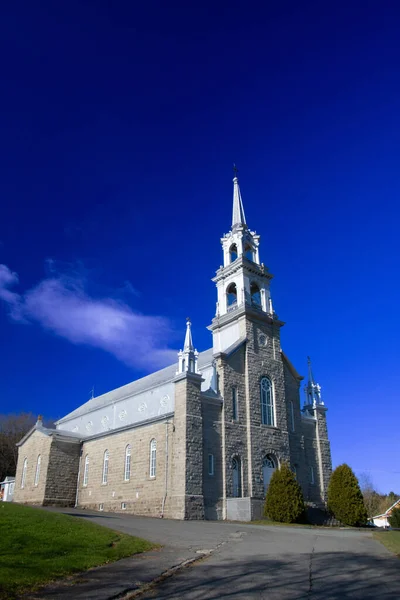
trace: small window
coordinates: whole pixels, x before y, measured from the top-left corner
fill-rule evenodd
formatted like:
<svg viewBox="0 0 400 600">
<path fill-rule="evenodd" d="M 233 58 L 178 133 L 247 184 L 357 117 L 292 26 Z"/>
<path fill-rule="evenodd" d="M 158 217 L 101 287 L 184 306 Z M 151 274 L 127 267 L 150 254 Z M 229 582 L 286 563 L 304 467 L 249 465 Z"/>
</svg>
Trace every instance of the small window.
<svg viewBox="0 0 400 600">
<path fill-rule="evenodd" d="M 156 451 L 157 443 L 155 439 L 152 439 L 150 445 L 150 478 L 155 478 L 156 476 Z"/>
<path fill-rule="evenodd" d="M 245 247 L 245 252 L 244 250 L 245 256 L 246 258 L 251 261 L 254 261 L 254 253 L 252 248 L 248 243 Z"/>
<path fill-rule="evenodd" d="M 108 482 L 109 462 L 109 452 L 107 449 L 104 453 L 103 466 L 102 480 L 102 484 L 107 484 Z"/>
<path fill-rule="evenodd" d="M 122 510 L 126 510 L 127 507 L 126 502 L 122 502 L 121 504 L 121 508 Z"/>
<path fill-rule="evenodd" d="M 226 292 L 227 296 L 227 308 L 232 307 L 237 305 L 237 292 L 236 285 L 235 283 L 231 283 L 228 287 Z"/>
<path fill-rule="evenodd" d="M 270 379 L 266 377 L 262 377 L 260 384 L 261 406 L 261 416 L 262 424 L 266 425 L 275 426 L 274 409 L 272 389 L 272 385 Z"/>
<path fill-rule="evenodd" d="M 289 423 L 290 431 L 293 432 L 295 431 L 294 409 L 294 406 L 292 401 L 289 401 Z"/>
<path fill-rule="evenodd" d="M 251 303 L 253 306 L 257 307 L 261 307 L 261 294 L 260 289 L 256 283 L 252 283 L 250 287 Z"/>
<path fill-rule="evenodd" d="M 42 455 L 38 455 L 36 469 L 34 483 L 35 486 L 38 486 L 40 475 L 41 456 Z"/>
<path fill-rule="evenodd" d="M 239 457 L 234 457 L 232 461 L 232 473 L 233 493 L 233 497 L 238 497 L 236 498 L 242 497 L 242 480 L 241 465 L 241 461 Z"/>
<path fill-rule="evenodd" d="M 103 511 L 104 509 L 104 505 L 105 504 L 101 503 L 99 505 L 99 511 Z"/>
<path fill-rule="evenodd" d="M 315 483 L 314 469 L 311 465 L 310 467 L 310 482 L 313 486 Z"/>
<path fill-rule="evenodd" d="M 85 488 L 88 484 L 89 466 L 89 456 L 87 455 L 86 454 L 84 468 L 83 486 L 85 486 Z"/>
<path fill-rule="evenodd" d="M 232 390 L 232 416 L 233 420 L 238 420 L 238 391 L 237 387 L 233 387 Z"/>
<path fill-rule="evenodd" d="M 125 451 L 125 460 L 124 477 L 124 481 L 128 481 L 130 480 L 131 470 L 131 445 L 127 444 Z"/>
<path fill-rule="evenodd" d="M 25 458 L 23 464 L 22 474 L 21 479 L 21 488 L 22 490 L 25 486 L 26 479 L 27 465 L 28 463 L 27 458 Z"/>
<path fill-rule="evenodd" d="M 229 252 L 230 256 L 230 261 L 231 263 L 235 261 L 237 258 L 238 257 L 237 248 L 236 244 L 233 244 L 230 248 Z"/>
<path fill-rule="evenodd" d="M 214 474 L 214 456 L 213 454 L 209 454 L 208 457 L 208 474 L 211 476 L 215 475 Z"/>
</svg>

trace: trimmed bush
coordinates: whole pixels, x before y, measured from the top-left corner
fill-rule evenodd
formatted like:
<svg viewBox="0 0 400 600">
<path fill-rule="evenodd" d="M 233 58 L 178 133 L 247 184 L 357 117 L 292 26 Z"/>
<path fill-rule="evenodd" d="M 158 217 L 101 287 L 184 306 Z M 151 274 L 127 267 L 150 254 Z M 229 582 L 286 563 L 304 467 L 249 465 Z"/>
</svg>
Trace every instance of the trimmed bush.
<svg viewBox="0 0 400 600">
<path fill-rule="evenodd" d="M 366 524 L 368 517 L 364 502 L 362 493 L 357 479 L 351 468 L 346 464 L 342 464 L 335 469 L 331 477 L 328 489 L 328 509 L 338 520 L 344 524 L 351 526 L 361 526 Z"/>
<path fill-rule="evenodd" d="M 388 520 L 389 520 L 390 526 L 394 528 L 400 528 L 400 508 L 395 508 L 394 510 L 393 508 L 391 515 Z"/>
<path fill-rule="evenodd" d="M 305 509 L 302 490 L 288 464 L 283 463 L 280 469 L 274 471 L 269 484 L 265 500 L 264 515 L 275 521 L 286 523 L 292 523 L 297 522 L 304 517 Z"/>
</svg>

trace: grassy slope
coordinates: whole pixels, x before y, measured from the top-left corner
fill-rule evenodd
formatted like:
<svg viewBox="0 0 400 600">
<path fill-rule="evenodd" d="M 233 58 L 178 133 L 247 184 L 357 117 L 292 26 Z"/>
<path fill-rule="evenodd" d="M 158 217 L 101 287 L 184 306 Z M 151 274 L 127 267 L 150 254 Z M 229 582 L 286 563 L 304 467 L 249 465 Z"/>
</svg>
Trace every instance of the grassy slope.
<svg viewBox="0 0 400 600">
<path fill-rule="evenodd" d="M 154 545 L 144 540 L 110 530 L 90 522 L 65 515 L 8 503 L 0 503 L 0 599 L 10 599 L 25 590 L 32 589 L 60 577 L 151 549 Z"/>
<path fill-rule="evenodd" d="M 381 531 L 377 532 L 374 532 L 374 537 L 384 545 L 391 551 L 396 554 L 400 557 L 400 531 Z"/>
</svg>

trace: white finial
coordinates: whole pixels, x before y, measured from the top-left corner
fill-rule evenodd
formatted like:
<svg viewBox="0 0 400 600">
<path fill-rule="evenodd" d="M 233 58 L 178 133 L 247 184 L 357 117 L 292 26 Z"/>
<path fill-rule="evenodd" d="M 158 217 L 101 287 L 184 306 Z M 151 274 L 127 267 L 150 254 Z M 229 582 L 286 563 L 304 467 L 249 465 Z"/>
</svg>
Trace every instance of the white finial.
<svg viewBox="0 0 400 600">
<path fill-rule="evenodd" d="M 236 165 L 234 165 L 234 176 L 233 181 L 234 185 L 233 198 L 233 206 L 232 225 L 232 229 L 238 225 L 246 225 L 246 221 L 245 216 L 237 175 L 238 171 Z"/>
<path fill-rule="evenodd" d="M 187 372 L 198 373 L 197 367 L 197 363 L 198 353 L 195 349 L 193 344 L 191 330 L 191 322 L 189 318 L 187 318 L 186 323 L 186 331 L 184 344 L 184 348 L 178 354 L 178 369 L 177 374 L 183 373 Z"/>
<path fill-rule="evenodd" d="M 306 405 L 311 405 L 315 407 L 317 405 L 324 405 L 321 396 L 321 387 L 319 384 L 315 383 L 313 374 L 312 370 L 311 361 L 310 357 L 307 357 L 308 367 L 308 382 L 305 387 L 306 399 Z"/>
</svg>

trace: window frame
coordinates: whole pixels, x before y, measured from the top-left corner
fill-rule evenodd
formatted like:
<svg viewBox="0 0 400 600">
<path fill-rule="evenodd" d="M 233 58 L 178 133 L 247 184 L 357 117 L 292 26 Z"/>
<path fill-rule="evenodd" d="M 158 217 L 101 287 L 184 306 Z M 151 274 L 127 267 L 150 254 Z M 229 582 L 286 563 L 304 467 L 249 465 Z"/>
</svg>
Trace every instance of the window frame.
<svg viewBox="0 0 400 600">
<path fill-rule="evenodd" d="M 156 478 L 156 471 L 157 449 L 157 442 L 155 438 L 151 438 L 153 439 L 150 442 L 150 457 L 149 472 L 149 476 L 152 480 Z"/>
<path fill-rule="evenodd" d="M 261 417 L 261 421 L 262 425 L 275 427 L 275 407 L 272 381 L 268 376 L 263 376 L 260 380 L 260 399 Z M 269 386 L 268 389 L 265 389 L 264 382 L 268 382 Z"/>
<path fill-rule="evenodd" d="M 26 474 L 27 472 L 28 460 L 26 456 L 24 459 L 21 477 L 21 489 L 24 489 L 26 481 Z"/>
<path fill-rule="evenodd" d="M 37 487 L 39 483 L 40 477 L 41 458 L 41 457 L 40 453 L 37 458 L 36 468 L 35 472 L 34 483 L 34 487 Z"/>
<path fill-rule="evenodd" d="M 215 472 L 215 463 L 214 454 L 210 453 L 208 455 L 208 475 L 210 476 L 214 476 Z"/>
<path fill-rule="evenodd" d="M 88 483 L 89 471 L 89 455 L 87 454 L 86 453 L 84 465 L 83 483 L 83 487 L 87 487 Z"/>
<path fill-rule="evenodd" d="M 104 452 L 103 459 L 102 481 L 102 485 L 106 485 L 108 484 L 109 464 L 109 452 L 107 448 Z"/>
<path fill-rule="evenodd" d="M 238 387 L 233 385 L 232 390 L 232 418 L 235 422 L 239 420 L 239 416 L 238 395 Z"/>
<path fill-rule="evenodd" d="M 124 472 L 124 480 L 125 482 L 129 482 L 131 477 L 131 454 L 132 448 L 130 444 L 127 444 L 125 451 Z"/>
</svg>

